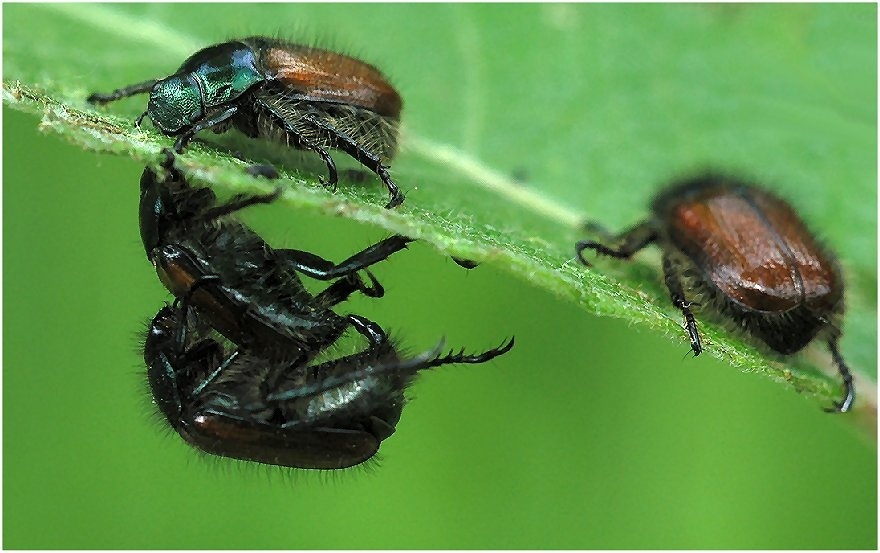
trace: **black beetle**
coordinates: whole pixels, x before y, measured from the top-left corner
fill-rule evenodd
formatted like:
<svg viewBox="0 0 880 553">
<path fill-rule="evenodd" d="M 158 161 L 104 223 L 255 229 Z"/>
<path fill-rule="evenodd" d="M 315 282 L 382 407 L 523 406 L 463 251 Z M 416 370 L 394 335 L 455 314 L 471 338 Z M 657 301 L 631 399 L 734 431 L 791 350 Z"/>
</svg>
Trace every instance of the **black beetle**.
<svg viewBox="0 0 880 553">
<path fill-rule="evenodd" d="M 356 254 L 337 265 L 311 253 L 292 249 L 274 249 L 250 229 L 229 215 L 248 206 L 275 201 L 279 191 L 265 195 L 235 197 L 219 206 L 211 189 L 191 187 L 173 165 L 174 155 L 167 151 L 164 179 L 148 166 L 141 177 L 140 226 L 144 247 L 161 280 L 173 295 L 197 309 L 208 323 L 227 338 L 245 349 L 259 349 L 265 357 L 276 353 L 290 359 L 296 351 L 307 358 L 336 339 L 351 325 L 370 338 L 371 323 L 358 315 L 339 316 L 330 309 L 356 290 L 373 297 L 381 297 L 385 291 L 369 272 L 370 286 L 363 283 L 357 272 L 406 247 L 411 239 L 401 236 L 392 236 Z M 305 287 L 297 273 L 321 280 L 336 280 L 328 289 L 314 297 Z"/>
<path fill-rule="evenodd" d="M 673 304 L 683 313 L 693 352 L 698 356 L 703 349 L 691 307 L 697 303 L 685 296 L 685 283 L 708 306 L 735 325 L 779 353 L 788 355 L 799 351 L 819 335 L 824 336 L 845 387 L 844 398 L 828 411 L 847 412 L 856 399 L 852 377 L 837 347 L 841 333 L 839 323 L 844 311 L 844 282 L 836 258 L 816 240 L 788 203 L 767 191 L 732 178 L 710 173 L 685 180 L 661 192 L 653 201 L 652 217 L 613 238 L 614 247 L 590 240 L 577 242 L 576 252 L 582 263 L 589 265 L 582 252 L 589 249 L 601 254 L 626 259 L 655 241 L 663 249 L 663 271 Z"/>
<path fill-rule="evenodd" d="M 198 131 L 210 128 L 219 133 L 234 127 L 251 137 L 265 137 L 297 148 L 315 151 L 326 164 L 329 176 L 326 185 L 335 188 L 338 178 L 336 166 L 327 149 L 340 149 L 378 175 L 389 191 L 388 208 L 400 205 L 405 198 L 389 175 L 387 164 L 396 152 L 402 99 L 378 69 L 360 60 L 334 52 L 270 38 L 255 36 L 214 45 L 200 50 L 185 60 L 176 73 L 163 79 L 153 79 L 118 89 L 108 94 L 94 93 L 86 100 L 91 103 L 103 104 L 136 94 L 151 93 L 147 109 L 137 122 L 147 115 L 164 134 L 177 137 L 174 148 L 179 154 Z"/>
<path fill-rule="evenodd" d="M 402 357 L 398 348 L 375 323 L 370 346 L 359 353 L 310 365 L 300 360 L 266 359 L 253 352 L 230 351 L 193 311 L 165 306 L 154 318 L 147 332 L 144 354 L 152 396 L 159 409 L 173 428 L 193 447 L 211 454 L 273 465 L 311 469 L 342 469 L 362 463 L 375 455 L 381 442 L 393 434 L 405 403 L 404 391 L 418 371 L 451 363 L 483 363 L 507 352 L 513 345 L 513 339 L 492 350 L 476 355 L 467 355 L 462 352 L 440 356 L 440 347 L 412 358 Z"/>
</svg>

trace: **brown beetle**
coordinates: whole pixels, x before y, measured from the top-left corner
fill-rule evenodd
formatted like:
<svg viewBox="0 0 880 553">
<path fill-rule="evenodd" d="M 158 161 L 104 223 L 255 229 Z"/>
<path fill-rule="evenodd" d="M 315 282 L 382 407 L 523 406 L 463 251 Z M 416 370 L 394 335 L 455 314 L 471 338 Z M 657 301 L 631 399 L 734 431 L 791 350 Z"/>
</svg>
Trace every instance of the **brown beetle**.
<svg viewBox="0 0 880 553">
<path fill-rule="evenodd" d="M 210 128 L 219 133 L 233 127 L 252 137 L 264 137 L 292 147 L 315 151 L 326 164 L 329 176 L 325 186 L 335 188 L 338 178 L 336 166 L 326 149 L 340 149 L 378 175 L 389 191 L 389 208 L 400 205 L 405 198 L 387 172 L 388 163 L 396 151 L 402 99 L 380 71 L 370 64 L 342 54 L 267 37 L 249 37 L 203 48 L 185 60 L 176 73 L 163 79 L 153 79 L 118 89 L 108 94 L 94 93 L 87 98 L 88 103 L 102 104 L 141 93 L 151 93 L 147 110 L 139 119 L 147 115 L 164 134 L 177 137 L 174 148 L 179 154 L 198 131 Z"/>
<path fill-rule="evenodd" d="M 508 352 L 514 345 L 513 338 L 504 341 L 500 346 L 478 354 L 465 354 L 463 350 L 442 355 L 441 347 L 410 357 L 373 322 L 373 337 L 367 349 L 350 355 L 314 362 L 298 356 L 285 360 L 264 358 L 259 351 L 244 351 L 224 342 L 194 311 L 166 306 L 155 316 L 146 333 L 144 355 L 152 398 L 171 427 L 193 447 L 210 454 L 274 465 L 311 469 L 342 469 L 362 463 L 376 455 L 382 442 L 394 433 L 407 400 L 403 393 L 420 371 L 450 364 L 482 364 Z M 326 352 L 330 342 L 319 347 Z"/>
<path fill-rule="evenodd" d="M 584 265 L 591 265 L 582 255 L 589 248 L 600 254 L 626 259 L 655 241 L 662 249 L 664 278 L 673 303 L 683 314 L 694 354 L 700 355 L 702 347 L 691 305 L 699 305 L 685 296 L 685 288 L 729 321 L 779 353 L 788 355 L 799 351 L 819 335 L 825 339 L 844 384 L 845 396 L 830 411 L 847 412 L 856 400 L 852 377 L 838 349 L 838 341 L 841 334 L 839 323 L 844 311 L 844 282 L 836 259 L 812 234 L 787 202 L 768 192 L 726 176 L 706 174 L 679 183 L 660 193 L 653 202 L 651 218 L 612 238 L 613 247 L 591 240 L 579 241 L 575 251 Z"/>
</svg>

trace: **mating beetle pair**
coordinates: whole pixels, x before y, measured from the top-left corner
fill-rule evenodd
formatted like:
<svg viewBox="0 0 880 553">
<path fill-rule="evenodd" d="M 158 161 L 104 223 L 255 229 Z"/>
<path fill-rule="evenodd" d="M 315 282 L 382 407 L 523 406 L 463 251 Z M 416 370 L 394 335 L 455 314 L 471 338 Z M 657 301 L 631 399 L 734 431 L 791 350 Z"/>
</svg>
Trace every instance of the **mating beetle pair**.
<svg viewBox="0 0 880 553">
<path fill-rule="evenodd" d="M 440 354 L 439 348 L 414 357 L 406 357 L 378 324 L 354 313 L 342 317 L 331 310 L 356 292 L 380 298 L 385 292 L 367 268 L 404 248 L 412 240 L 401 236 L 390 237 L 337 264 L 300 250 L 277 250 L 230 215 L 248 206 L 274 201 L 278 195 L 237 196 L 219 206 L 210 189 L 192 188 L 173 166 L 173 155 L 168 151 L 163 178 L 148 167 L 141 178 L 140 224 L 144 247 L 162 282 L 178 299 L 174 306 L 164 307 L 151 322 L 143 350 L 153 399 L 172 427 L 190 444 L 207 453 L 270 464 L 303 468 L 334 469 L 356 465 L 375 455 L 382 441 L 393 433 L 405 403 L 404 391 L 418 371 L 451 363 L 480 364 L 511 350 L 513 339 L 481 354 Z M 350 328 L 365 338 L 368 347 L 351 355 L 315 362 Z M 334 282 L 322 292 L 313 296 L 304 286 L 298 274 Z M 365 285 L 358 272 L 365 271 L 371 284 Z"/>
</svg>

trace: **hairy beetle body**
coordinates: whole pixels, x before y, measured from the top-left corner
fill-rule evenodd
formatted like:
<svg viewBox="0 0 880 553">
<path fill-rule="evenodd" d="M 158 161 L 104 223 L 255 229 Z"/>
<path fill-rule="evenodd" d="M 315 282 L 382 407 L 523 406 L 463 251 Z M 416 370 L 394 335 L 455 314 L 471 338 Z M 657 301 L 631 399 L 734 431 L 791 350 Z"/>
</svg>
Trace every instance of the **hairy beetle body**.
<svg viewBox="0 0 880 553">
<path fill-rule="evenodd" d="M 388 164 L 396 152 L 402 99 L 380 71 L 366 62 L 334 52 L 270 38 L 255 36 L 210 46 L 197 52 L 184 61 L 176 73 L 162 79 L 149 80 L 105 94 L 92 94 L 87 101 L 101 104 L 140 93 L 150 93 L 147 110 L 141 117 L 148 116 L 164 134 L 177 137 L 174 151 L 181 152 L 197 132 L 210 128 L 219 133 L 234 127 L 250 137 L 263 137 L 291 147 L 315 151 L 327 166 L 329 177 L 326 184 L 334 188 L 338 179 L 336 166 L 326 149 L 339 149 L 378 175 L 389 191 L 389 208 L 401 204 L 405 198 L 387 172 Z"/>
<path fill-rule="evenodd" d="M 404 391 L 420 370 L 456 363 L 479 364 L 507 352 L 514 345 L 511 340 L 494 349 L 475 355 L 456 354 L 440 355 L 439 348 L 407 359 L 384 333 L 363 352 L 311 365 L 301 360 L 268 359 L 255 352 L 242 352 L 225 346 L 207 325 L 200 321 L 195 312 L 165 307 L 154 318 L 148 330 L 144 350 L 151 393 L 157 406 L 174 430 L 191 446 L 210 454 L 274 465 L 311 469 L 342 469 L 362 463 L 375 455 L 383 441 L 394 433 L 406 401 Z M 181 335 L 186 336 L 184 344 L 179 343 Z M 180 332 L 180 325 L 185 325 L 185 334 Z"/>
<path fill-rule="evenodd" d="M 171 293 L 199 310 L 202 317 L 228 339 L 247 349 L 258 349 L 269 355 L 274 351 L 290 358 L 296 350 L 306 357 L 340 337 L 351 325 L 370 339 L 373 323 L 357 315 L 338 315 L 331 308 L 358 291 L 373 297 L 382 297 L 384 290 L 368 271 L 370 286 L 365 285 L 358 272 L 404 248 L 412 240 L 402 236 L 392 236 L 337 264 L 305 251 L 272 248 L 256 233 L 229 215 L 248 206 L 275 201 L 277 193 L 258 196 L 238 196 L 220 205 L 209 189 L 190 187 L 182 175 L 173 168 L 173 154 L 165 162 L 167 176 L 162 178 L 150 168 L 145 169 L 141 181 L 140 226 L 145 249 L 161 280 Z M 315 296 L 305 288 L 299 274 L 322 280 L 334 281 L 325 291 Z"/>
<path fill-rule="evenodd" d="M 702 352 L 702 345 L 692 308 L 696 295 L 702 304 L 715 309 L 723 320 L 729 321 L 776 352 L 786 355 L 796 353 L 820 335 L 825 338 L 844 383 L 845 395 L 833 410 L 844 412 L 851 408 L 855 398 L 851 375 L 838 350 L 839 323 L 844 311 L 843 293 L 844 282 L 836 259 L 812 234 L 787 202 L 760 188 L 721 175 L 707 174 L 679 183 L 658 194 L 653 203 L 653 216 L 613 239 L 614 247 L 592 240 L 579 241 L 575 249 L 582 262 L 589 265 L 582 253 L 589 248 L 600 254 L 626 259 L 651 243 L 657 243 L 663 251 L 664 278 L 673 303 L 682 312 L 695 356 Z"/>
<path fill-rule="evenodd" d="M 758 188 L 725 182 L 692 181 L 663 193 L 654 203 L 655 218 L 658 222 L 658 242 L 675 249 L 680 263 L 693 269 L 689 273 L 703 278 L 692 279 L 717 303 L 723 303 L 726 312 L 744 329 L 779 353 L 790 354 L 800 350 L 843 312 L 843 282 L 836 260 L 815 239 L 790 206 L 778 197 Z"/>
</svg>

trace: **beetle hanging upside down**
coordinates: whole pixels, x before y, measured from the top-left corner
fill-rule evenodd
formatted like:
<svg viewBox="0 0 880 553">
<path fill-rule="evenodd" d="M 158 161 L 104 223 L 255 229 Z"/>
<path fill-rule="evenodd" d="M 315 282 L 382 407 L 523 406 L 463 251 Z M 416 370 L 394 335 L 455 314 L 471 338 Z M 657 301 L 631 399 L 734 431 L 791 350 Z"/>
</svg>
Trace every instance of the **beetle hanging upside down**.
<svg viewBox="0 0 880 553">
<path fill-rule="evenodd" d="M 369 271 L 364 271 L 372 284 L 365 285 L 358 273 L 403 249 L 412 239 L 399 235 L 389 237 L 337 264 L 306 251 L 273 248 L 252 230 L 230 215 L 249 206 L 274 202 L 278 197 L 278 191 L 264 195 L 239 195 L 220 205 L 211 189 L 191 187 L 181 173 L 173 167 L 174 154 L 167 152 L 164 178 L 148 167 L 141 176 L 140 227 L 144 248 L 160 279 L 173 295 L 200 310 L 201 315 L 212 327 L 239 346 L 261 350 L 268 357 L 273 350 L 290 359 L 294 350 L 301 350 L 304 356 L 341 336 L 349 326 L 369 335 L 371 327 L 368 320 L 357 315 L 340 316 L 331 310 L 357 290 L 371 297 L 382 297 L 384 290 Z M 321 294 L 314 296 L 306 289 L 299 275 L 334 282 Z"/>
<path fill-rule="evenodd" d="M 385 291 L 367 268 L 404 248 L 412 240 L 400 235 L 389 237 L 337 264 L 305 251 L 272 248 L 260 236 L 230 215 L 246 207 L 274 201 L 279 194 L 239 196 L 220 204 L 211 189 L 191 187 L 182 174 L 173 167 L 174 155 L 169 151 L 163 166 L 165 175 L 146 167 L 141 179 L 140 224 L 144 248 L 161 281 L 177 298 L 175 305 L 163 308 L 152 320 L 143 349 L 153 399 L 169 423 L 190 445 L 211 454 L 283 466 L 322 469 L 344 468 L 364 462 L 376 453 L 381 442 L 393 433 L 405 403 L 404 391 L 420 370 L 455 363 L 481 364 L 510 350 L 514 339 L 481 354 L 450 353 L 442 357 L 438 349 L 411 358 L 403 355 L 378 324 L 357 314 L 339 315 L 333 309 L 356 292 L 380 298 Z M 354 354 L 333 358 L 333 348 L 350 329 L 366 340 L 367 346 Z M 333 282 L 317 295 L 307 291 L 299 275 Z M 359 275 L 362 270 L 371 281 L 368 286 Z"/>
<path fill-rule="evenodd" d="M 456 363 L 476 364 L 486 362 L 508 351 L 513 345 L 512 339 L 497 348 L 473 356 L 463 352 L 441 355 L 439 348 L 408 359 L 377 326 L 375 338 L 364 351 L 316 364 L 307 364 L 295 360 L 267 359 L 254 352 L 244 352 L 224 347 L 210 328 L 201 322 L 193 310 L 186 312 L 166 306 L 155 316 L 148 329 L 144 352 L 151 392 L 157 405 L 172 427 L 193 447 L 211 454 L 274 465 L 312 469 L 342 469 L 362 463 L 376 454 L 382 441 L 394 434 L 406 402 L 404 391 L 420 370 Z"/>
</svg>

